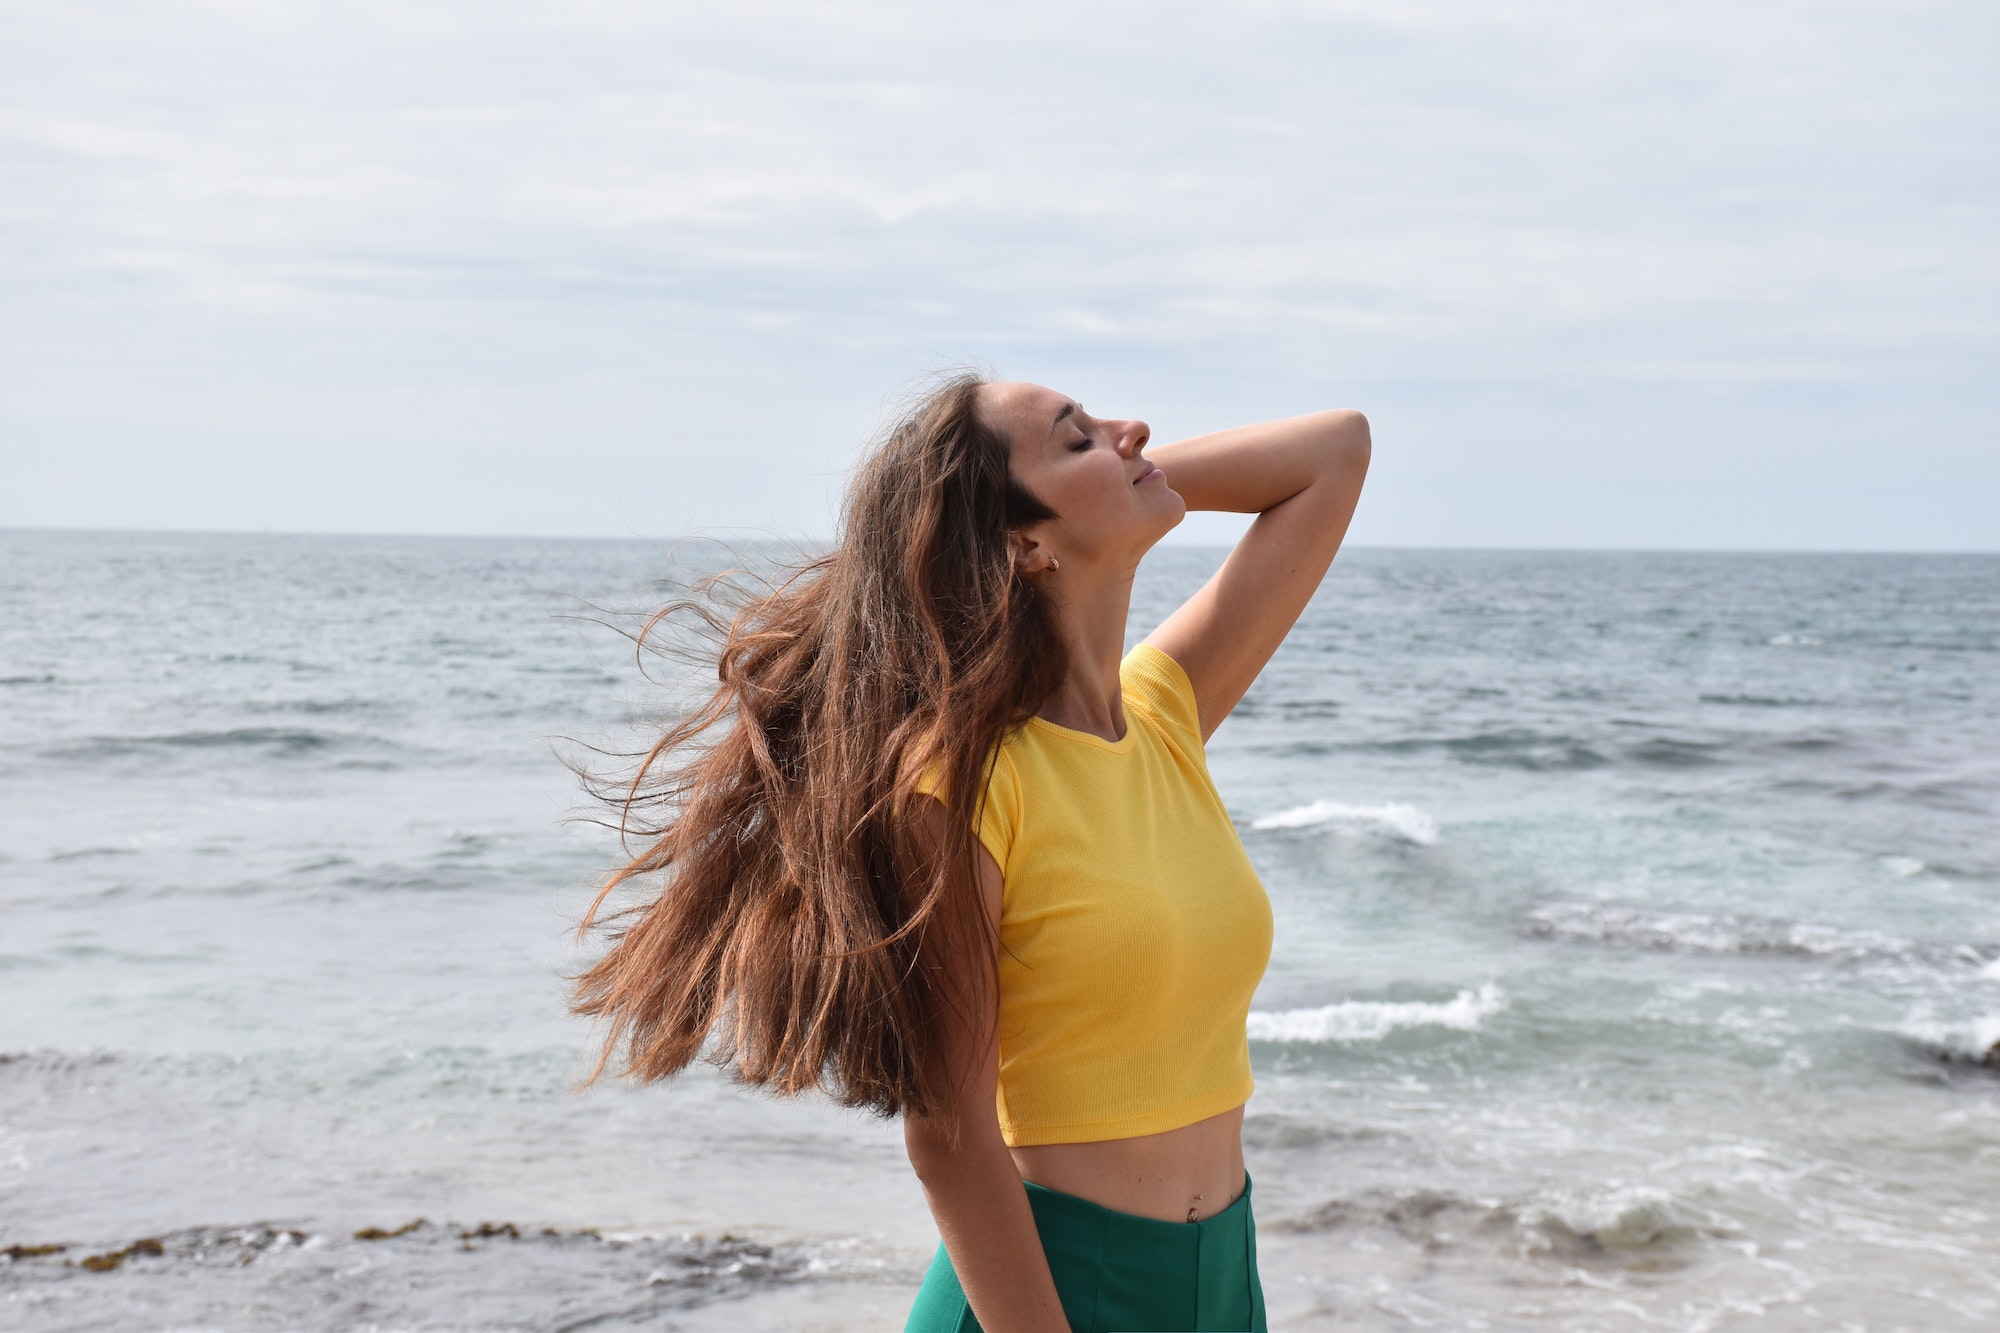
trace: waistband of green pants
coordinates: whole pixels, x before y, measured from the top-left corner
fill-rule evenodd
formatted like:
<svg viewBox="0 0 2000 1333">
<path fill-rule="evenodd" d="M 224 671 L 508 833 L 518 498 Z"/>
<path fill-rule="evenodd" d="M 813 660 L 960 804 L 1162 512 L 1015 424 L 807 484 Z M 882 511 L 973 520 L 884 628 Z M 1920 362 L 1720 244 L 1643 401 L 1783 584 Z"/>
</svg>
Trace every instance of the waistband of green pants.
<svg viewBox="0 0 2000 1333">
<path fill-rule="evenodd" d="M 1028 1181 L 1024 1183 L 1046 1245 L 1051 1226 L 1064 1233 L 1064 1238 L 1100 1235 L 1104 1249 L 1122 1254 L 1145 1253 L 1179 1261 L 1195 1262 L 1206 1240 L 1211 1251 L 1233 1236 L 1241 1236 L 1252 1223 L 1251 1203 L 1252 1183 L 1246 1171 L 1243 1191 L 1228 1207 L 1211 1216 L 1192 1223 L 1160 1220 L 1117 1211 L 1090 1201 Z"/>
<path fill-rule="evenodd" d="M 1124 1213 L 1030 1182 L 1024 1184 L 1051 1273 L 1071 1327 L 1079 1333 L 1107 1333 L 1112 1330 L 1241 1330 L 1259 1333 L 1265 1328 L 1264 1304 L 1257 1269 L 1250 1180 L 1246 1174 L 1243 1193 L 1220 1213 L 1193 1223 L 1165 1221 Z M 934 1329 L 965 1333 L 978 1328 L 941 1246 L 906 1328 L 927 1333 Z"/>
</svg>

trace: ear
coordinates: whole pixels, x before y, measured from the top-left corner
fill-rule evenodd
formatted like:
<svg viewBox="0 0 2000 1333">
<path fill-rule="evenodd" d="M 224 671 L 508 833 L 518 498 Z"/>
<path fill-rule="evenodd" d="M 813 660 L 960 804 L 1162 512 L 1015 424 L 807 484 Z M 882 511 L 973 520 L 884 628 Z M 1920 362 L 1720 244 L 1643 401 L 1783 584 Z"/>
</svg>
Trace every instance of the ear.
<svg viewBox="0 0 2000 1333">
<path fill-rule="evenodd" d="M 1010 535 L 1016 573 L 1024 577 L 1033 577 L 1047 572 L 1053 567 L 1054 558 L 1048 547 L 1027 531 L 1016 531 Z"/>
</svg>

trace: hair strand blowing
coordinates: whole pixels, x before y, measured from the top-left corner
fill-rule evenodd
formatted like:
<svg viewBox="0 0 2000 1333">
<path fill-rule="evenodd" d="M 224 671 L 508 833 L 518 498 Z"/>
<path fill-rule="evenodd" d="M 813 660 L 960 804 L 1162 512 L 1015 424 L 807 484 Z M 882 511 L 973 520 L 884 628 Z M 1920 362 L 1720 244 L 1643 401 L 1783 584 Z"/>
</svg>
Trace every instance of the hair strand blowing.
<svg viewBox="0 0 2000 1333">
<path fill-rule="evenodd" d="M 666 728 L 627 781 L 603 789 L 635 854 L 611 874 L 580 927 L 604 932 L 609 947 L 574 980 L 572 1008 L 603 1023 L 604 1045 L 591 1079 L 611 1065 L 641 1081 L 668 1078 L 704 1054 L 743 1082 L 786 1095 L 818 1090 L 844 1105 L 954 1124 L 954 1093 L 939 1032 L 944 1016 L 989 982 L 946 960 L 993 956 L 992 931 L 977 888 L 979 806 L 1000 740 L 1049 699 L 1064 674 L 1064 650 L 1045 599 L 1015 569 L 1010 533 L 1054 515 L 1008 474 L 1006 443 L 976 418 L 977 375 L 956 371 L 933 384 L 885 431 L 850 483 L 837 546 L 758 595 L 742 597 L 725 630 L 717 605 L 726 589 L 711 580 L 652 617 L 638 639 L 685 619 L 720 631 L 714 691 Z M 946 842 L 926 854 L 901 816 L 928 789 L 946 806 Z M 606 902 L 620 888 L 637 889 L 636 901 L 607 913 Z"/>
</svg>

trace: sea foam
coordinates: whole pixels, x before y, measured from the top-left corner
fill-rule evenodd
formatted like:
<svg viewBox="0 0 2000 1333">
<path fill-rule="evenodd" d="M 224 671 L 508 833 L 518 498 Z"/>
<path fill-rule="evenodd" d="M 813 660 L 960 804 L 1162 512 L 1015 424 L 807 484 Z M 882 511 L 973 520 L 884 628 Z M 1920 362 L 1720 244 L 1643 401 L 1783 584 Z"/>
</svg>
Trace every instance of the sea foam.
<svg viewBox="0 0 2000 1333">
<path fill-rule="evenodd" d="M 1421 809 L 1405 803 L 1392 802 L 1375 805 L 1356 805 L 1335 801 L 1321 800 L 1253 820 L 1250 827 L 1259 830 L 1297 829 L 1333 825 L 1354 826 L 1393 840 L 1429 847 L 1437 842 L 1439 834 L 1436 820 Z"/>
<path fill-rule="evenodd" d="M 1717 913 L 1656 910 L 1617 902 L 1548 902 L 1527 913 L 1519 929 L 1525 938 L 1595 943 L 1615 947 L 1712 954 L 1770 954 L 1853 960 L 1867 958 L 1906 959 L 1970 957 L 1969 946 L 1928 944 L 1875 931 L 1849 930 L 1827 925 Z"/>
<path fill-rule="evenodd" d="M 1461 1031 L 1478 1030 L 1486 1019 L 1507 1007 L 1505 997 L 1497 986 L 1489 982 L 1476 990 L 1462 990 L 1452 1000 L 1443 1002 L 1395 1002 L 1349 1001 L 1316 1008 L 1270 1012 L 1252 1011 L 1248 1017 L 1248 1036 L 1254 1040 L 1270 1042 L 1349 1043 L 1378 1041 L 1397 1030 L 1432 1026 Z"/>
<path fill-rule="evenodd" d="M 1920 1019 L 1907 1022 L 1892 1029 L 1897 1034 L 1950 1059 L 1978 1063 L 1990 1061 L 2000 1045 L 2000 1012 L 1962 1023 L 1946 1023 Z"/>
</svg>

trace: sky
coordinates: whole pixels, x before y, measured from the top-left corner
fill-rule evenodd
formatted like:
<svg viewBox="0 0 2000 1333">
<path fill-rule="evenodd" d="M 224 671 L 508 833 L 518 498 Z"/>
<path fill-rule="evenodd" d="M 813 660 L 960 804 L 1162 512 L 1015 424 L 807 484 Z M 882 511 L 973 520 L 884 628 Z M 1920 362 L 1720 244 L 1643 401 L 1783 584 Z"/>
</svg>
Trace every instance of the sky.
<svg viewBox="0 0 2000 1333">
<path fill-rule="evenodd" d="M 1374 424 L 1375 466 L 1350 539 L 1380 546 L 2000 550 L 2000 5 L 1973 1 L 1453 0 L 746 2 L 0 0 L 0 526 L 673 537 L 685 533 L 830 534 L 842 477 L 897 388 L 925 370 L 968 361 L 1065 390 L 1099 415 L 1144 417 L 1162 439 L 1325 407 L 1360 407 Z M 1237 520 L 1197 515 L 1184 539 L 1226 539 Z"/>
</svg>

